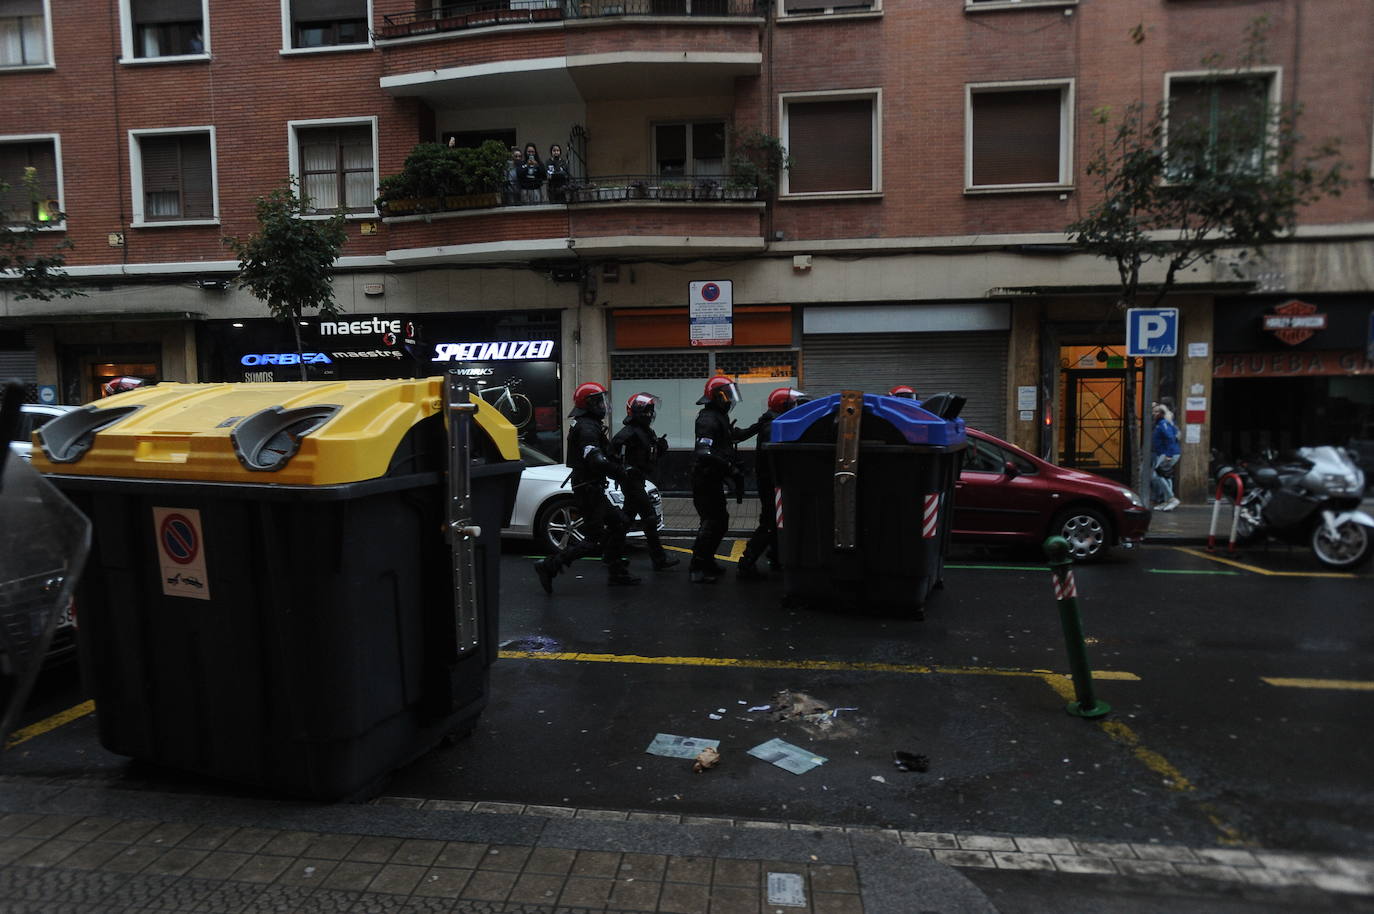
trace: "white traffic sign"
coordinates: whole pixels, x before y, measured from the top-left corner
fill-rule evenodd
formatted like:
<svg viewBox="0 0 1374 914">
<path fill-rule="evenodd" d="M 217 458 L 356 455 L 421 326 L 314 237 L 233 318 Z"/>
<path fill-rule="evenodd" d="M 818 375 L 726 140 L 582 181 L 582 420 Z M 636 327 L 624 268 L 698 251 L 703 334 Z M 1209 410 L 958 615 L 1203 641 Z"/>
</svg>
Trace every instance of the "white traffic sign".
<svg viewBox="0 0 1374 914">
<path fill-rule="evenodd" d="M 1131 308 L 1127 314 L 1127 356 L 1132 357 L 1157 357 L 1176 356 L 1178 349 L 1179 321 L 1177 308 Z"/>
<path fill-rule="evenodd" d="M 689 283 L 689 305 L 690 345 L 695 346 L 730 345 L 733 338 L 733 320 L 732 281 L 723 280 L 719 281 L 698 281 Z"/>
</svg>

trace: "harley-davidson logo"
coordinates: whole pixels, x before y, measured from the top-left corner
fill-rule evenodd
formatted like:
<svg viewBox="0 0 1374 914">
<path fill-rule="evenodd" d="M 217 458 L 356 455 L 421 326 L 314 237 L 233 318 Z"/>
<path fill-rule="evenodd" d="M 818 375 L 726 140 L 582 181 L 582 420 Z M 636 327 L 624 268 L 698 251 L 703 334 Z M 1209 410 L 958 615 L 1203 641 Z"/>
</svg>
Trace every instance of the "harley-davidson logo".
<svg viewBox="0 0 1374 914">
<path fill-rule="evenodd" d="M 1289 345 L 1295 346 L 1311 338 L 1317 331 L 1327 329 L 1327 315 L 1317 313 L 1317 306 L 1295 299 L 1276 306 L 1273 313 L 1264 316 L 1263 326 L 1265 330 L 1273 332 L 1279 340 Z"/>
</svg>

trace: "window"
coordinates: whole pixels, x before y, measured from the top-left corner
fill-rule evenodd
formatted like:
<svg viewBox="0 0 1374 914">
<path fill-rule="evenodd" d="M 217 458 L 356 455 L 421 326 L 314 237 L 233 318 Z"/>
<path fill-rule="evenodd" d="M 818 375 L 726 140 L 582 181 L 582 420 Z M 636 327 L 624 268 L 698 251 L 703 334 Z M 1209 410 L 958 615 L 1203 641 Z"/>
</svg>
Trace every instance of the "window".
<svg viewBox="0 0 1374 914">
<path fill-rule="evenodd" d="M 999 189 L 1062 187 L 1072 183 L 1072 139 L 1073 81 L 1055 83 L 999 84 L 971 85 L 967 87 L 966 166 L 966 187 L 970 189 L 992 188 Z"/>
<path fill-rule="evenodd" d="M 126 0 L 120 13 L 124 18 L 124 59 L 131 60 L 206 55 L 207 0 Z"/>
<path fill-rule="evenodd" d="M 726 124 L 722 121 L 706 121 L 704 122 L 659 124 L 654 126 L 654 157 L 656 172 L 660 177 L 719 176 L 725 173 L 726 140 Z"/>
<path fill-rule="evenodd" d="M 181 222 L 209 222 L 217 219 L 217 191 L 215 183 L 214 127 L 166 130 L 131 131 L 131 171 L 133 179 L 135 225 Z"/>
<path fill-rule="evenodd" d="M 1211 167 L 1223 172 L 1234 170 L 1257 171 L 1264 167 L 1266 146 L 1278 82 L 1274 71 L 1223 76 L 1176 74 L 1167 75 L 1169 179 L 1185 181 L 1199 167 Z"/>
<path fill-rule="evenodd" d="M 368 44 L 370 40 L 369 27 L 371 12 L 369 0 L 283 0 L 289 10 L 290 35 L 288 47 L 295 49 L 309 49 Z"/>
<path fill-rule="evenodd" d="M 46 0 L 0 0 L 0 68 L 48 65 L 50 61 L 50 54 Z"/>
<path fill-rule="evenodd" d="M 968 440 L 969 448 L 965 453 L 962 471 L 994 473 L 1000 475 L 1005 473 L 1006 464 L 1010 462 L 1022 476 L 1036 473 L 1035 466 L 1019 455 L 1006 450 L 987 441 L 970 436 Z"/>
<path fill-rule="evenodd" d="M 881 9 L 881 0 L 778 0 L 782 17 L 841 13 L 875 11 Z"/>
<path fill-rule="evenodd" d="M 379 179 L 375 169 L 375 118 L 364 119 L 291 122 L 292 135 L 291 173 L 300 176 L 302 193 L 309 198 L 310 211 L 317 213 L 374 213 Z"/>
<path fill-rule="evenodd" d="M 61 185 L 58 164 L 58 139 L 54 136 L 27 136 L 23 137 L 0 137 L 0 179 L 10 185 L 9 190 L 0 196 L 0 212 L 6 222 L 57 226 L 56 218 L 61 209 Z M 28 168 L 33 168 L 38 190 L 38 201 L 33 199 L 23 180 Z"/>
<path fill-rule="evenodd" d="M 873 193 L 880 190 L 881 160 L 880 121 L 878 114 L 881 99 L 880 90 L 860 90 L 855 92 L 793 95 L 782 97 L 783 143 L 797 162 L 784 172 L 782 194 L 792 196 L 814 194 L 852 193 Z"/>
</svg>

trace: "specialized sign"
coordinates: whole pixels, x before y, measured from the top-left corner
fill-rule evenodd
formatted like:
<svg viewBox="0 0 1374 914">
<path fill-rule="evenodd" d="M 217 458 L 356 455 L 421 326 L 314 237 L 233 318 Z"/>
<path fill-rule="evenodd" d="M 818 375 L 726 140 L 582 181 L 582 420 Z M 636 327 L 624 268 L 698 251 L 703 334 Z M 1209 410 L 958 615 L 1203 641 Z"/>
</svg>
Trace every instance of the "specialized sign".
<svg viewBox="0 0 1374 914">
<path fill-rule="evenodd" d="M 690 346 L 730 345 L 733 340 L 733 294 L 732 281 L 723 280 L 719 281 L 698 281 L 689 283 L 689 304 Z"/>
<path fill-rule="evenodd" d="M 554 340 L 539 340 L 483 342 L 435 343 L 433 361 L 488 361 L 511 360 L 539 360 L 551 358 L 554 348 Z"/>
<path fill-rule="evenodd" d="M 1214 357 L 1213 378 L 1248 378 L 1352 375 L 1374 375 L 1374 358 L 1370 358 L 1368 353 L 1358 350 L 1339 351 L 1220 353 Z"/>
<path fill-rule="evenodd" d="M 1310 339 L 1317 331 L 1327 329 L 1327 315 L 1318 311 L 1317 306 L 1297 299 L 1293 299 L 1274 307 L 1274 313 L 1263 316 L 1263 328 L 1273 333 L 1281 341 L 1289 345 L 1297 345 Z"/>
<path fill-rule="evenodd" d="M 153 527 L 157 538 L 159 565 L 164 595 L 206 600 L 210 599 L 200 512 L 194 509 L 152 507 Z"/>
<path fill-rule="evenodd" d="M 1179 321 L 1177 308 L 1132 308 L 1127 311 L 1127 356 L 1132 357 L 1161 357 L 1176 356 L 1178 349 L 1178 339 Z"/>
</svg>

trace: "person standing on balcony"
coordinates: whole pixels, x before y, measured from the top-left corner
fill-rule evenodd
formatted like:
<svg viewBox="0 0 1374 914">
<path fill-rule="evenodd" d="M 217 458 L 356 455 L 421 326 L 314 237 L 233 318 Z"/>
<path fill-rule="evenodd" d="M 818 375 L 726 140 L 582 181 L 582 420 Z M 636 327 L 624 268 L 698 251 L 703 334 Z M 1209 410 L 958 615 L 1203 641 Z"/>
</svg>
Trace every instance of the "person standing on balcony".
<svg viewBox="0 0 1374 914">
<path fill-rule="evenodd" d="M 654 435 L 652 427 L 659 398 L 643 391 L 631 396 L 626 405 L 626 415 L 622 428 L 611 440 L 612 458 L 624 464 L 626 477 L 621 487 L 624 498 L 624 509 L 632 526 L 638 520 L 643 530 L 653 569 L 663 571 L 679 564 L 679 560 L 667 554 L 658 537 L 658 517 L 652 499 L 646 491 L 645 484 L 668 449 L 667 437 Z"/>
<path fill-rule="evenodd" d="M 549 201 L 555 203 L 567 203 L 566 190 L 570 175 L 567 160 L 563 158 L 561 146 L 553 143 L 549 148 L 549 158 L 546 167 Z"/>
<path fill-rule="evenodd" d="M 519 178 L 524 163 L 522 151 L 517 147 L 511 147 L 511 154 L 507 167 L 507 174 L 505 198 L 506 205 L 512 205 L 520 202 L 520 191 Z"/>
<path fill-rule="evenodd" d="M 528 204 L 536 204 L 544 202 L 543 185 L 546 178 L 545 167 L 539 157 L 536 145 L 532 143 L 526 143 L 523 154 L 523 163 L 519 170 L 519 184 L 522 202 Z"/>
</svg>

